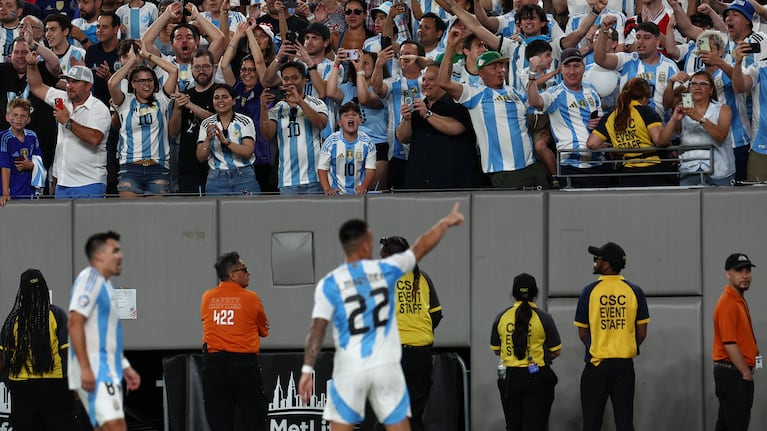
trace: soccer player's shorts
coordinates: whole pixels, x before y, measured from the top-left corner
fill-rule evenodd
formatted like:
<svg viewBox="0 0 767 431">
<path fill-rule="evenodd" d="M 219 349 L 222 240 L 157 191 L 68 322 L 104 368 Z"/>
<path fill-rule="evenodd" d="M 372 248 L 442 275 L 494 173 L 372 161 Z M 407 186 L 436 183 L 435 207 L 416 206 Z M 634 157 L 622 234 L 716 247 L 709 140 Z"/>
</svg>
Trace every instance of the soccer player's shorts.
<svg viewBox="0 0 767 431">
<path fill-rule="evenodd" d="M 87 392 L 81 388 L 77 389 L 77 393 L 89 416 L 89 420 L 94 427 L 100 426 L 110 421 L 124 418 L 122 388 L 120 385 L 106 382 L 97 382 L 95 392 Z"/>
<path fill-rule="evenodd" d="M 328 381 L 328 400 L 323 415 L 323 419 L 348 424 L 354 424 L 363 422 L 366 400 L 368 400 L 379 421 L 385 425 L 390 425 L 398 423 L 411 416 L 410 407 L 410 402 L 405 380 L 400 363 L 382 365 L 371 369 L 334 372 L 333 379 Z"/>
</svg>

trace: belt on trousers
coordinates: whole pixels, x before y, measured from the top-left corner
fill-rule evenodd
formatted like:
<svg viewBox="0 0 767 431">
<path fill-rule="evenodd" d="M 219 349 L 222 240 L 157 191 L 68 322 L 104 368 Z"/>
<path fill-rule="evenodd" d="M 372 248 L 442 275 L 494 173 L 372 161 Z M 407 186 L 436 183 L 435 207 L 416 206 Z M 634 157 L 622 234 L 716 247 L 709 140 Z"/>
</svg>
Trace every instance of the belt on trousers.
<svg viewBox="0 0 767 431">
<path fill-rule="evenodd" d="M 402 347 L 402 348 L 407 349 L 430 349 L 432 346 L 432 344 L 425 345 L 423 346 L 419 346 L 407 345 L 403 344 Z"/>
<path fill-rule="evenodd" d="M 140 160 L 132 162 L 131 164 L 140 165 L 145 167 L 155 165 L 158 163 L 154 160 L 148 159 L 143 159 L 145 160 Z"/>
<path fill-rule="evenodd" d="M 714 366 L 717 367 L 725 368 L 734 370 L 738 371 L 737 367 L 732 363 L 727 361 L 714 361 Z M 750 366 L 749 368 L 753 373 L 753 370 Z"/>
</svg>

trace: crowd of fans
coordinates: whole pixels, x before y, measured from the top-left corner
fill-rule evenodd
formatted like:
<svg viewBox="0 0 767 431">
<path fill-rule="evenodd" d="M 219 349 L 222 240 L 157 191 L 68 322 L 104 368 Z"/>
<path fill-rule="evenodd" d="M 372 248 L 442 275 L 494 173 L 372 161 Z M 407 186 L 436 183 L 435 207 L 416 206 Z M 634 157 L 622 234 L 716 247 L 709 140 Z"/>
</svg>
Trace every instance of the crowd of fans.
<svg viewBox="0 0 767 431">
<path fill-rule="evenodd" d="M 407 0 L 402 2 L 353 0 L 275 0 L 246 4 L 230 0 L 170 1 L 79 0 L 73 10 L 69 2 L 0 0 L 0 88 L 0 102 L 7 112 L 0 120 L 1 202 L 52 194 L 58 198 L 163 196 L 171 193 L 220 195 L 340 193 L 417 189 L 592 187 L 705 184 L 719 186 L 767 179 L 767 145 L 760 115 L 767 88 L 759 83 L 766 76 L 767 8 L 755 0 L 581 0 Z"/>
</svg>

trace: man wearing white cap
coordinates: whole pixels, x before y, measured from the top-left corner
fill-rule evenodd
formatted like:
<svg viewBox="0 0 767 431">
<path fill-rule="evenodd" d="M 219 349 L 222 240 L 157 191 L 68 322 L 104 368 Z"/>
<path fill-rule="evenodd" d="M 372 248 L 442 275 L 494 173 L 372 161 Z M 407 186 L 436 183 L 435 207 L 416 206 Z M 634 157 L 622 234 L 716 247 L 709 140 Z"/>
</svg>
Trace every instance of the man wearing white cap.
<svg viewBox="0 0 767 431">
<path fill-rule="evenodd" d="M 37 68 L 37 55 L 31 52 L 27 57 L 27 79 L 32 93 L 54 108 L 54 116 L 58 124 L 58 142 L 53 163 L 52 174 L 56 182 L 56 199 L 98 198 L 104 197 L 106 190 L 106 142 L 108 136 L 103 132 L 110 129 L 111 119 L 108 108 L 99 100 L 91 95 L 93 75 L 89 68 L 79 65 L 71 67 L 61 78 L 66 80 L 66 91 L 50 87 L 44 84 Z"/>
</svg>

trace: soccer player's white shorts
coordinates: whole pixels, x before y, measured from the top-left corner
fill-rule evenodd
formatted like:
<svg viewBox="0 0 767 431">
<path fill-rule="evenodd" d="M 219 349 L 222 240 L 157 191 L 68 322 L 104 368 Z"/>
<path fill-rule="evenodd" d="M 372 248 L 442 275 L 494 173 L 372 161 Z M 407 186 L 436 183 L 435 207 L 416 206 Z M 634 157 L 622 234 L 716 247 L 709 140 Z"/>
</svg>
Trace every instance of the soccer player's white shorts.
<svg viewBox="0 0 767 431">
<path fill-rule="evenodd" d="M 77 393 L 89 416 L 89 420 L 94 427 L 103 425 L 105 423 L 110 421 L 124 418 L 122 389 L 121 385 L 104 382 L 97 382 L 95 392 L 87 392 L 81 388 L 77 389 Z"/>
<path fill-rule="evenodd" d="M 400 363 L 392 363 L 379 366 L 371 369 L 334 371 L 332 379 L 328 381 L 328 400 L 322 417 L 326 420 L 350 424 L 363 422 L 366 400 L 368 400 L 379 421 L 385 425 L 396 424 L 411 416 L 409 396 Z"/>
</svg>

